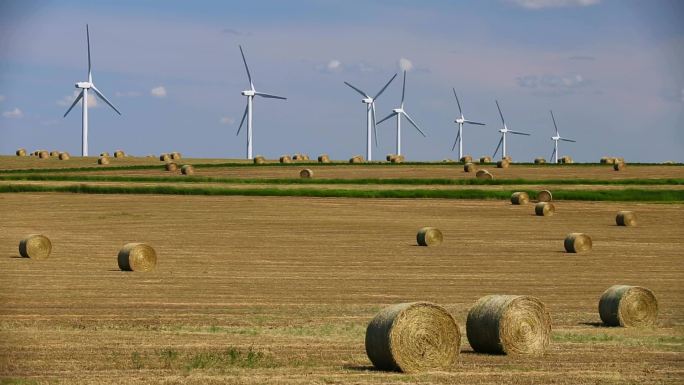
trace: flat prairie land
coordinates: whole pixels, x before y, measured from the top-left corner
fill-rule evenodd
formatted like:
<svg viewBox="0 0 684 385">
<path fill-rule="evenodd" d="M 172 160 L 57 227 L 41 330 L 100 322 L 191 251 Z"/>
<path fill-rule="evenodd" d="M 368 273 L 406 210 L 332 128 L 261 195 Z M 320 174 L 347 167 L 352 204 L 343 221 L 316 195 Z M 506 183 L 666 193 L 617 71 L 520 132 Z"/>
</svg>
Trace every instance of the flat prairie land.
<svg viewBox="0 0 684 385">
<path fill-rule="evenodd" d="M 423 199 L 372 199 L 273 197 L 144 195 L 100 195 L 49 193 L 0 193 L 0 379 L 1 384 L 226 384 L 395 384 L 399 383 L 478 384 L 506 383 L 527 384 L 682 384 L 684 374 L 684 204 L 664 204 L 557 201 L 555 217 L 536 217 L 530 205 L 515 206 L 506 201 Z M 465 337 L 466 314 L 476 299 L 492 293 L 534 295 L 547 304 L 553 320 L 553 339 L 548 353 L 540 357 L 483 355 L 474 353 L 464 337 L 458 362 L 451 370 L 411 375 L 374 371 L 364 349 L 365 327 L 378 310 L 392 303 L 425 300 L 441 304 L 454 315 Z M 603 328 L 597 312 L 598 297 L 613 284 L 642 285 L 654 291 L 660 303 L 656 328 Z M 117 269 L 116 252 L 127 242 L 148 242 L 158 253 L 158 267 L 151 273 L 125 273 Z M 43 233 L 53 241 L 53 254 L 45 261 L 18 258 L 17 242 L 30 233 Z M 594 250 L 584 254 L 565 254 L 562 241 L 569 232 L 583 232 L 593 236 Z M 445 236 L 444 244 L 428 248 L 416 246 L 416 231 L 423 226 L 438 226 Z M 614 220 L 617 210 L 634 210 L 638 216 L 638 227 L 617 227 Z M 403 170 L 422 176 L 423 169 L 368 166 L 368 172 Z M 642 167 L 652 171 L 664 167 L 668 178 L 682 172 L 674 166 Z M 274 173 L 289 169 L 273 167 Z"/>
</svg>

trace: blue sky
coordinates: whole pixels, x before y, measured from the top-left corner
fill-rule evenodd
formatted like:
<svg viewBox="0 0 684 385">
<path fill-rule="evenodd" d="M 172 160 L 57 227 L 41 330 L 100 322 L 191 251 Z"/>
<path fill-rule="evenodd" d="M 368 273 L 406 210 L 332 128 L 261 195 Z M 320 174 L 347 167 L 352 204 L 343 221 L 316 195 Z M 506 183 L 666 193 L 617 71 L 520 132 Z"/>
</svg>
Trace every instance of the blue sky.
<svg viewBox="0 0 684 385">
<path fill-rule="evenodd" d="M 498 98 L 510 129 L 533 133 L 531 137 L 511 137 L 508 151 L 518 161 L 551 154 L 553 128 L 548 110 L 553 109 L 562 135 L 579 141 L 562 145 L 560 154 L 591 162 L 604 155 L 624 156 L 628 161 L 684 161 L 684 8 L 683 1 L 579 0 L 400 1 L 116 1 L 0 1 L 0 153 L 11 154 L 19 147 L 57 149 L 79 154 L 81 130 L 80 106 L 62 118 L 75 94 L 74 82 L 86 80 L 85 23 L 90 24 L 94 82 L 124 114 L 120 117 L 100 102 L 90 109 L 90 153 L 121 149 L 140 155 L 178 150 L 187 156 L 236 158 L 245 156 L 245 130 L 235 136 L 246 100 L 239 92 L 249 87 L 237 44 L 243 45 L 257 89 L 289 97 L 287 101 L 256 99 L 254 110 L 254 153 L 272 157 L 301 151 L 313 155 L 325 152 L 338 160 L 365 153 L 365 110 L 358 95 L 342 83 L 347 81 L 373 94 L 401 67 L 408 68 L 406 109 L 429 136 L 425 139 L 405 123 L 403 127 L 403 153 L 411 160 L 435 160 L 457 156 L 450 151 L 455 136 L 457 108 L 450 87 L 457 89 L 468 118 L 485 122 L 487 127 L 465 127 L 464 151 L 475 156 L 491 155 L 499 139 L 500 122 L 494 101 Z M 379 119 L 399 103 L 402 82 L 396 80 L 377 101 Z M 374 150 L 376 159 L 394 151 L 394 122 L 378 125 L 380 147 Z"/>
</svg>

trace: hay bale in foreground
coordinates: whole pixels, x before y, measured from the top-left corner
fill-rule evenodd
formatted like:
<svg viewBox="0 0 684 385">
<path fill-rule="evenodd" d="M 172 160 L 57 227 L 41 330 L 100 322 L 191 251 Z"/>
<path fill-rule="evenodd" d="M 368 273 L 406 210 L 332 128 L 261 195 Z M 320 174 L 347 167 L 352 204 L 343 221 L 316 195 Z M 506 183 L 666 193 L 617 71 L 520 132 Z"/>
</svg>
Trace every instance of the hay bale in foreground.
<svg viewBox="0 0 684 385">
<path fill-rule="evenodd" d="M 554 199 L 552 197 L 552 193 L 548 190 L 542 190 L 538 192 L 537 197 L 538 202 L 550 202 Z"/>
<path fill-rule="evenodd" d="M 543 354 L 549 346 L 551 334 L 551 318 L 543 302 L 533 296 L 503 295 L 489 295 L 479 299 L 468 313 L 466 327 L 468 341 L 473 349 L 477 352 L 495 354 Z"/>
<path fill-rule="evenodd" d="M 488 171 L 483 169 L 484 170 L 478 170 L 476 173 L 476 178 L 481 179 L 487 180 L 491 180 L 493 179 L 493 175 L 489 172 Z"/>
<path fill-rule="evenodd" d="M 616 161 L 617 162 L 613 163 L 613 167 L 614 171 L 621 171 L 625 168 L 625 164 L 624 162 Z"/>
<path fill-rule="evenodd" d="M 553 216 L 555 212 L 555 207 L 552 203 L 548 202 L 538 202 L 535 206 L 535 214 L 538 216 Z"/>
<path fill-rule="evenodd" d="M 614 285 L 606 290 L 600 298 L 598 308 L 601 320 L 608 326 L 637 327 L 650 326 L 654 325 L 657 317 L 658 309 L 657 299 L 652 291 L 644 287 L 623 285 Z"/>
<path fill-rule="evenodd" d="M 16 156 L 26 156 L 26 150 L 23 148 L 21 148 L 16 151 Z"/>
<path fill-rule="evenodd" d="M 474 172 L 476 171 L 476 167 L 474 163 L 470 162 L 469 162 L 464 165 L 464 171 L 470 173 L 470 172 Z"/>
<path fill-rule="evenodd" d="M 300 178 L 312 178 L 313 176 L 313 171 L 310 169 L 302 169 L 299 174 L 300 176 Z"/>
<path fill-rule="evenodd" d="M 619 226 L 635 226 L 637 225 L 637 221 L 635 213 L 631 211 L 619 211 L 616 216 L 616 224 Z"/>
<path fill-rule="evenodd" d="M 172 171 L 170 172 L 177 171 L 178 167 L 176 163 L 170 162 L 168 163 L 166 163 L 165 168 L 166 171 Z"/>
<path fill-rule="evenodd" d="M 67 152 L 61 152 L 59 155 L 59 159 L 62 160 L 69 160 L 70 158 L 70 154 Z"/>
<path fill-rule="evenodd" d="M 165 162 L 169 162 L 167 161 L 171 160 L 170 155 L 166 153 L 164 153 L 159 156 L 159 160 Z"/>
<path fill-rule="evenodd" d="M 466 155 L 461 158 L 460 157 L 460 162 L 463 163 L 468 163 L 472 162 L 472 156 L 468 155 Z"/>
<path fill-rule="evenodd" d="M 287 163 L 292 163 L 292 158 L 288 155 L 284 155 L 279 158 L 279 162 L 284 164 Z"/>
<path fill-rule="evenodd" d="M 194 172 L 194 167 L 191 165 L 183 165 L 181 168 L 181 173 L 184 175 L 193 175 L 195 171 Z"/>
<path fill-rule="evenodd" d="M 564 246 L 567 252 L 572 253 L 580 253 L 590 251 L 592 248 L 592 242 L 591 237 L 583 233 L 571 233 L 566 236 L 564 242 Z"/>
<path fill-rule="evenodd" d="M 122 150 L 116 150 L 114 153 L 114 157 L 117 158 L 124 158 L 125 156 L 125 152 Z"/>
<path fill-rule="evenodd" d="M 391 305 L 385 308 L 378 313 L 368 325 L 365 338 L 365 346 L 368 357 L 377 369 L 413 373 L 429 370 L 445 370 L 453 367 L 459 355 L 461 336 L 459 327 L 452 315 L 439 305 L 427 302 L 415 302 Z"/>
<path fill-rule="evenodd" d="M 484 156 L 480 158 L 480 163 L 482 164 L 487 163 L 491 163 L 492 160 L 491 157 L 487 156 Z"/>
<path fill-rule="evenodd" d="M 443 240 L 443 236 L 441 231 L 435 227 L 424 227 L 418 230 L 417 237 L 417 241 L 418 245 L 423 246 L 433 246 L 441 244 Z"/>
<path fill-rule="evenodd" d="M 508 168 L 510 165 L 510 161 L 506 160 L 507 159 L 503 159 L 497 162 L 497 168 Z"/>
<path fill-rule="evenodd" d="M 136 271 L 145 272 L 153 270 L 156 267 L 157 257 L 155 250 L 150 246 L 144 243 L 127 243 L 119 252 L 117 258 L 120 270 L 125 271 Z"/>
<path fill-rule="evenodd" d="M 328 155 L 326 154 L 322 154 L 317 157 L 319 163 L 330 163 L 330 159 Z"/>
<path fill-rule="evenodd" d="M 172 152 L 170 155 L 171 159 L 174 160 L 180 160 L 182 157 L 181 153 L 177 152 Z"/>
<path fill-rule="evenodd" d="M 38 157 L 41 159 L 48 159 L 50 156 L 48 151 L 41 151 L 38 153 Z"/>
<path fill-rule="evenodd" d="M 546 162 L 545 158 L 539 157 L 540 158 L 535 158 L 534 161 L 535 164 L 545 164 Z"/>
<path fill-rule="evenodd" d="M 46 236 L 38 234 L 30 234 L 19 242 L 19 252 L 22 257 L 40 260 L 48 258 L 51 252 L 52 247 L 51 242 Z"/>
<path fill-rule="evenodd" d="M 108 165 L 110 163 L 108 158 L 106 157 L 100 157 L 97 163 L 100 165 Z"/>
<path fill-rule="evenodd" d="M 267 161 L 266 160 L 263 156 L 259 155 L 256 155 L 258 156 L 254 157 L 253 162 L 255 164 L 263 164 Z"/>
<path fill-rule="evenodd" d="M 529 203 L 529 196 L 527 192 L 514 192 L 511 196 L 511 203 L 515 205 L 521 205 Z"/>
<path fill-rule="evenodd" d="M 357 155 L 350 158 L 349 163 L 363 163 L 364 159 L 361 155 Z"/>
</svg>

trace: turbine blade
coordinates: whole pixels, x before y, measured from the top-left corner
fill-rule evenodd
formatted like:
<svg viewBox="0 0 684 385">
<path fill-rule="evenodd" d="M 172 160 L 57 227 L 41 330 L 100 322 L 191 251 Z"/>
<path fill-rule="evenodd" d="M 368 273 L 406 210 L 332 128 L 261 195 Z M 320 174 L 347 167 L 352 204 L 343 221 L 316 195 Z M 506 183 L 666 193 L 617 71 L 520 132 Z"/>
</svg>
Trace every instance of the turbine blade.
<svg viewBox="0 0 684 385">
<path fill-rule="evenodd" d="M 366 98 L 371 98 L 367 94 L 358 88 L 349 83 L 345 81 L 344 83 L 353 89 Z"/>
<path fill-rule="evenodd" d="M 460 129 L 457 134 L 456 138 L 452 147 L 452 150 L 453 152 L 457 144 L 460 137 Z"/>
<path fill-rule="evenodd" d="M 502 137 L 499 142 L 494 153 L 492 157 L 494 158 L 498 152 L 503 142 L 503 137 Z"/>
<path fill-rule="evenodd" d="M 256 95 L 267 98 L 272 98 L 284 100 L 288 100 L 286 99 L 288 98 L 275 95 L 259 92 L 255 92 L 255 96 Z"/>
<path fill-rule="evenodd" d="M 371 103 L 373 124 L 373 127 L 375 142 L 376 147 L 378 147 L 377 129 L 376 126 L 376 115 L 375 102 Z"/>
<path fill-rule="evenodd" d="M 422 131 L 411 117 L 405 112 L 403 112 L 404 115 L 411 124 L 425 137 L 426 137 L 426 134 Z"/>
<path fill-rule="evenodd" d="M 554 115 L 553 114 L 552 110 L 550 110 L 550 115 L 551 113 L 553 123 L 555 128 L 556 136 L 559 136 L 559 134 L 555 119 Z"/>
<path fill-rule="evenodd" d="M 552 161 L 554 156 L 556 152 L 555 146 L 554 145 L 554 149 L 549 159 L 551 161 Z"/>
<path fill-rule="evenodd" d="M 394 75 L 385 85 L 373 98 L 374 100 L 378 98 L 386 89 L 395 78 L 396 78 L 397 74 L 396 72 Z"/>
<path fill-rule="evenodd" d="M 89 38 L 89 29 L 88 24 L 86 24 L 87 40 L 88 63 L 88 76 L 89 82 L 92 82 L 91 61 L 90 43 Z"/>
<path fill-rule="evenodd" d="M 505 125 L 505 121 L 499 105 L 498 102 L 498 100 L 496 100 L 496 102 L 497 108 L 501 118 L 503 124 Z"/>
<path fill-rule="evenodd" d="M 397 114 L 394 112 L 390 113 L 390 114 L 379 121 L 378 120 L 377 124 L 380 124 L 388 119 L 392 117 Z"/>
<path fill-rule="evenodd" d="M 251 89 L 253 90 L 254 88 L 251 76 L 246 60 L 246 59 L 242 48 L 240 44 L 239 47 L 242 57 L 246 70 Z"/>
<path fill-rule="evenodd" d="M 559 140 L 563 141 L 576 143 L 576 141 L 574 140 L 563 138 L 559 138 Z"/>
<path fill-rule="evenodd" d="M 403 107 L 405 96 L 406 77 L 406 70 L 404 70 L 402 93 L 401 104 L 402 109 Z"/>
<path fill-rule="evenodd" d="M 472 124 L 475 125 L 479 125 L 483 126 L 487 124 L 484 123 L 476 122 L 475 121 L 465 120 L 464 123 Z"/>
<path fill-rule="evenodd" d="M 531 136 L 531 134 L 527 133 L 520 132 L 516 131 L 508 130 L 508 132 L 513 134 L 520 135 Z"/>
<path fill-rule="evenodd" d="M 116 108 L 113 105 L 93 84 L 91 88 L 94 92 L 95 90 L 96 95 L 108 105 L 116 112 L 120 115 L 121 115 L 120 111 Z"/>
<path fill-rule="evenodd" d="M 456 99 L 459 110 L 459 112 L 462 116 L 462 110 L 459 99 L 458 100 L 457 94 L 455 90 L 455 88 L 452 88 L 454 95 Z"/>
<path fill-rule="evenodd" d="M 241 128 L 243 125 L 248 112 L 249 104 L 247 104 L 244 111 L 241 122 L 238 129 L 236 133 L 236 136 L 239 135 Z"/>
<path fill-rule="evenodd" d="M 81 91 L 72 104 L 63 116 L 64 117 L 66 117 L 68 114 L 78 102 L 82 99 L 83 95 L 83 91 Z"/>
</svg>

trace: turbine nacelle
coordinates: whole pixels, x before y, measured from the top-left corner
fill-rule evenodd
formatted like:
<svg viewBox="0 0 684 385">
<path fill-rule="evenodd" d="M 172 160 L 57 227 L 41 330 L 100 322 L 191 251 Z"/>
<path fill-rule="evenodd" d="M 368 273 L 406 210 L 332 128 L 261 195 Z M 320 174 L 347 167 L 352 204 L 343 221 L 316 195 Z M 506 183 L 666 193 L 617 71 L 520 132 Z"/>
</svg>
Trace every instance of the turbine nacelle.
<svg viewBox="0 0 684 385">
<path fill-rule="evenodd" d="M 84 89 L 89 89 L 93 87 L 93 83 L 89 82 L 78 82 L 75 84 L 75 88 Z"/>
<path fill-rule="evenodd" d="M 394 114 L 395 113 L 404 113 L 404 112 L 403 108 L 396 108 L 392 110 Z"/>
<path fill-rule="evenodd" d="M 244 96 L 255 96 L 256 92 L 255 90 L 245 90 L 240 93 Z"/>
<path fill-rule="evenodd" d="M 551 139 L 555 141 L 557 141 L 561 139 L 561 137 L 559 136 L 552 136 Z"/>
<path fill-rule="evenodd" d="M 459 124 L 464 124 L 466 120 L 465 119 L 463 115 L 462 115 L 454 121 Z"/>
<path fill-rule="evenodd" d="M 374 100 L 373 98 L 364 98 L 363 100 L 362 98 L 362 103 L 367 104 L 371 104 L 375 101 Z"/>
</svg>

